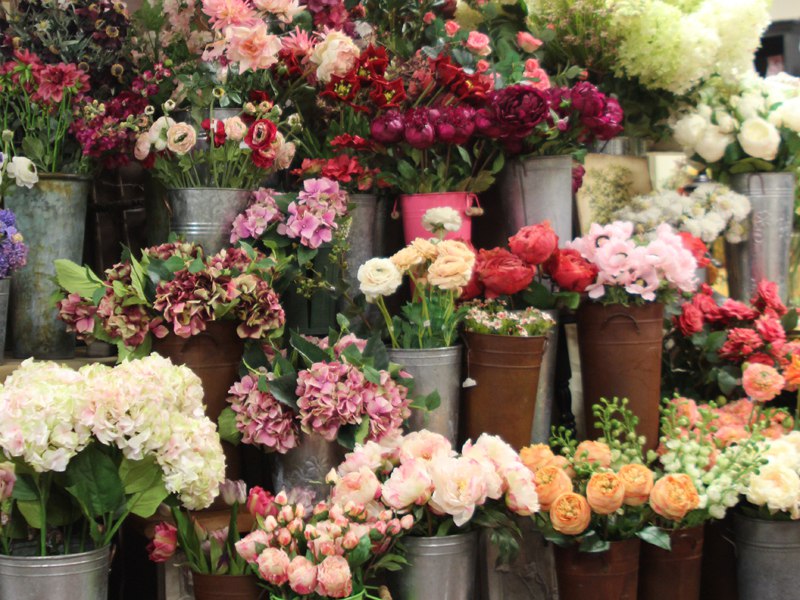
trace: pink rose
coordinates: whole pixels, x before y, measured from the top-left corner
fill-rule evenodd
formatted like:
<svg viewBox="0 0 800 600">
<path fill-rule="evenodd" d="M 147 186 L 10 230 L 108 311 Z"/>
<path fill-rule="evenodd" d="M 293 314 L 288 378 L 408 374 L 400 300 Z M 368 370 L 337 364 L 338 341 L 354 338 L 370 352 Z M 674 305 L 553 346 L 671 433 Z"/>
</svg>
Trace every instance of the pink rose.
<svg viewBox="0 0 800 600">
<path fill-rule="evenodd" d="M 290 587 L 295 593 L 304 595 L 313 593 L 317 585 L 317 567 L 309 560 L 303 556 L 296 556 L 291 561 L 288 568 L 288 579 Z"/>
<path fill-rule="evenodd" d="M 430 12 L 426 12 L 423 16 L 423 21 L 426 25 L 430 25 L 435 19 L 436 18 L 434 13 L 429 11 Z"/>
<path fill-rule="evenodd" d="M 452 37 L 460 30 L 460 25 L 456 21 L 452 20 L 447 20 L 444 25 L 446 34 L 450 37 Z"/>
<path fill-rule="evenodd" d="M 170 559 L 175 553 L 177 546 L 177 530 L 175 526 L 169 523 L 164 522 L 156 525 L 153 539 L 147 547 L 148 556 L 151 561 L 158 563 L 163 563 Z"/>
<path fill-rule="evenodd" d="M 521 50 L 525 52 L 533 52 L 542 46 L 542 41 L 535 37 L 531 33 L 522 31 L 517 33 L 516 41 Z"/>
<path fill-rule="evenodd" d="M 476 31 L 471 31 L 465 44 L 468 50 L 480 56 L 486 56 L 491 54 L 490 39 L 487 35 Z"/>
<path fill-rule="evenodd" d="M 275 548 L 265 548 L 258 557 L 257 562 L 258 573 L 261 578 L 273 585 L 280 586 L 284 584 L 288 581 L 288 570 L 290 563 L 290 559 L 284 550 Z"/>
<path fill-rule="evenodd" d="M 341 556 L 328 556 L 317 566 L 317 582 L 316 593 L 322 596 L 333 598 L 346 598 L 352 594 L 352 574 L 347 560 Z"/>
</svg>

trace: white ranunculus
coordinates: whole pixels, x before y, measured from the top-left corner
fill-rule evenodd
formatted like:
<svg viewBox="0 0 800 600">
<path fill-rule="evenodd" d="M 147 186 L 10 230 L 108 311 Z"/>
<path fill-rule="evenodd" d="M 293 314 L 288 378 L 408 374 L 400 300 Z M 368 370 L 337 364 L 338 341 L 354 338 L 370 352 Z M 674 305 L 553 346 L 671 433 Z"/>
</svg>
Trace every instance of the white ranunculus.
<svg viewBox="0 0 800 600">
<path fill-rule="evenodd" d="M 780 135 L 776 127 L 767 121 L 758 117 L 746 119 L 743 124 L 738 135 L 738 139 L 743 149 L 748 155 L 765 160 L 770 161 L 774 160 L 778 152 L 781 140 Z"/>
<path fill-rule="evenodd" d="M 390 259 L 382 258 L 372 258 L 359 267 L 357 275 L 360 285 L 360 289 L 368 301 L 372 302 L 378 297 L 388 296 L 393 294 L 402 283 L 402 274 L 400 271 Z"/>
<path fill-rule="evenodd" d="M 176 122 L 171 117 L 162 116 L 153 123 L 148 132 L 151 144 L 158 152 L 165 150 L 167 146 L 167 132 Z"/>
<path fill-rule="evenodd" d="M 739 97 L 739 100 L 736 108 L 739 115 L 742 120 L 746 120 L 757 117 L 766 111 L 766 100 L 759 90 L 758 92 L 749 92 Z"/>
<path fill-rule="evenodd" d="M 695 152 L 707 162 L 712 163 L 719 161 L 724 155 L 726 148 L 734 141 L 734 137 L 730 134 L 725 134 L 721 132 L 719 126 L 715 125 L 709 125 L 704 132 L 695 147 Z"/>
<path fill-rule="evenodd" d="M 673 127 L 674 138 L 676 142 L 685 148 L 694 149 L 708 126 L 709 122 L 703 117 L 696 113 L 692 113 L 681 118 Z"/>
<path fill-rule="evenodd" d="M 458 231 L 462 225 L 462 220 L 458 212 L 454 209 L 450 207 L 435 207 L 426 211 L 422 218 L 423 227 L 428 231 L 434 233 L 441 230 L 453 232 Z"/>
<path fill-rule="evenodd" d="M 776 111 L 780 116 L 781 125 L 796 132 L 800 132 L 800 97 L 795 97 L 783 103 Z"/>
<path fill-rule="evenodd" d="M 25 157 L 17 156 L 12 158 L 7 168 L 7 172 L 8 176 L 14 179 L 17 186 L 32 188 L 39 180 L 37 168 L 31 160 Z"/>
</svg>

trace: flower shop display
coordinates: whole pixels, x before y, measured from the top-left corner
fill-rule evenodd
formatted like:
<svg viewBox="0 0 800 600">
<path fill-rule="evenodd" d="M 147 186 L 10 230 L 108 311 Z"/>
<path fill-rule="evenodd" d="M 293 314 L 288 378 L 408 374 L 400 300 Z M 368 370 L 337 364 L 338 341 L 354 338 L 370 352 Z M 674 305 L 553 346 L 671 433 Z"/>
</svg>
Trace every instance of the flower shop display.
<svg viewBox="0 0 800 600">
<path fill-rule="evenodd" d="M 436 391 L 440 404 L 429 413 L 415 413 L 409 425 L 414 430 L 426 428 L 444 436 L 455 444 L 459 430 L 462 348 L 458 341 L 458 329 L 467 309 L 457 303 L 462 291 L 470 281 L 475 263 L 475 252 L 465 242 L 444 239 L 446 231 L 458 229 L 460 216 L 453 209 L 437 208 L 426 212 L 424 219 L 427 228 L 439 238 L 418 238 L 389 258 L 372 258 L 358 268 L 360 289 L 368 302 L 377 305 L 383 317 L 391 343 L 390 358 L 410 371 L 416 382 L 418 393 L 428 396 Z M 396 293 L 407 274 L 412 288 L 412 298 L 402 306 L 398 315 L 390 315 L 384 298 Z"/>
<path fill-rule="evenodd" d="M 373 501 L 408 518 L 413 523 L 402 542 L 407 563 L 390 582 L 392 597 L 401 600 L 436 597 L 446 589 L 448 599 L 470 600 L 474 597 L 477 550 L 477 529 L 487 529 L 498 544 L 503 558 L 507 559 L 514 551 L 516 526 L 510 515 L 530 516 L 539 509 L 532 473 L 522 464 L 518 453 L 496 436 L 484 435 L 474 442 L 468 442 L 458 454 L 447 439 L 438 434 L 423 430 L 402 436 L 388 437 L 379 443 L 369 442 L 356 448 L 337 469 L 332 496 L 334 501 L 368 502 Z"/>
<path fill-rule="evenodd" d="M 587 292 L 588 297 L 578 310 L 578 333 L 587 438 L 593 438 L 598 432 L 591 419 L 592 407 L 600 398 L 617 396 L 629 398 L 631 408 L 638 418 L 649 449 L 655 448 L 658 438 L 664 302 L 679 292 L 691 292 L 695 290 L 697 262 L 691 251 L 685 248 L 683 240 L 668 224 L 661 224 L 649 239 L 633 235 L 634 225 L 629 222 L 615 222 L 605 226 L 593 224 L 588 234 L 567 244 L 568 255 L 590 277 L 580 281 L 576 291 Z"/>
<path fill-rule="evenodd" d="M 2 209 L 0 213 L 0 349 L 4 350 L 6 343 L 7 321 L 11 282 L 11 278 L 14 273 L 26 265 L 28 249 L 24 241 L 22 233 L 17 229 L 16 217 L 12 211 Z M 0 356 L 0 365 L 5 359 Z M 0 174 L 3 168 L 7 165 L 1 165 Z"/>
<path fill-rule="evenodd" d="M 4 525 L 1 532 L 0 591 L 4 597 L 61 597 L 67 582 L 76 598 L 95 600 L 106 599 L 109 547 L 124 520 L 132 514 L 145 518 L 153 515 L 161 502 L 170 497 L 193 511 L 211 505 L 223 478 L 225 462 L 214 424 L 203 413 L 201 381 L 190 371 L 156 355 L 110 367 L 94 364 L 77 371 L 51 363 L 24 362 L 6 381 L 0 392 L 0 447 L 4 456 L 2 508 Z M 55 573 L 67 573 L 66 579 L 31 575 L 41 565 L 56 569 Z"/>
</svg>

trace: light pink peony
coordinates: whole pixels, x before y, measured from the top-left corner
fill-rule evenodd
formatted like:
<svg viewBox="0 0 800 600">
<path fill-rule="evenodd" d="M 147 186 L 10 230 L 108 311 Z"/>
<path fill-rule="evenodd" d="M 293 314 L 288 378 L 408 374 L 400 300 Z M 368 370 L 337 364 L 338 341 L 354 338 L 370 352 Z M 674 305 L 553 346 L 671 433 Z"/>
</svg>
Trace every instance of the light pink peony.
<svg viewBox="0 0 800 600">
<path fill-rule="evenodd" d="M 252 564 L 256 562 L 260 553 L 261 547 L 267 547 L 270 542 L 270 535 L 262 529 L 256 529 L 256 530 L 242 538 L 235 543 L 235 548 L 238 554 L 248 563 Z"/>
<path fill-rule="evenodd" d="M 256 562 L 259 576 L 272 585 L 280 586 L 284 584 L 288 581 L 288 569 L 290 564 L 290 560 L 286 552 L 282 549 L 272 548 L 269 547 L 264 549 L 258 557 Z"/>
<path fill-rule="evenodd" d="M 364 466 L 361 469 L 355 472 L 348 473 L 337 482 L 332 492 L 331 499 L 333 503 L 346 506 L 348 502 L 365 505 L 380 497 L 381 491 L 381 485 L 374 472 Z"/>
<path fill-rule="evenodd" d="M 304 595 L 314 593 L 317 583 L 317 566 L 303 556 L 295 556 L 291 561 L 288 568 L 288 580 L 290 588 L 296 593 Z"/>
<path fill-rule="evenodd" d="M 215 30 L 224 30 L 229 27 L 234 26 L 240 26 L 253 25 L 256 21 L 255 13 L 246 0 L 203 0 L 202 10 L 209 18 L 212 25 Z"/>
<path fill-rule="evenodd" d="M 449 440 L 440 434 L 431 432 L 427 430 L 423 430 L 416 432 L 411 432 L 403 438 L 399 450 L 400 463 L 404 463 L 408 461 L 418 459 L 426 461 L 431 461 L 439 457 L 453 457 L 455 453 Z"/>
<path fill-rule="evenodd" d="M 333 598 L 346 598 L 352 594 L 352 574 L 347 560 L 341 556 L 328 556 L 317 566 L 317 584 L 316 593 L 322 596 Z"/>
<path fill-rule="evenodd" d="M 520 463 L 519 465 L 506 470 L 505 475 L 507 485 L 506 504 L 511 511 L 521 516 L 529 516 L 537 512 L 540 508 L 534 478 L 534 473 Z"/>
<path fill-rule="evenodd" d="M 484 504 L 487 497 L 487 487 L 481 466 L 477 461 L 469 458 L 455 458 L 438 456 L 431 462 L 430 471 L 434 485 L 434 490 L 429 505 L 435 512 L 452 516 L 456 527 L 462 527 L 471 519 L 477 506 Z"/>
<path fill-rule="evenodd" d="M 382 493 L 383 501 L 390 507 L 396 510 L 402 510 L 414 505 L 423 505 L 427 503 L 433 491 L 433 481 L 427 467 L 428 466 L 423 460 L 409 460 L 393 470 L 392 474 L 382 487 Z"/>
</svg>

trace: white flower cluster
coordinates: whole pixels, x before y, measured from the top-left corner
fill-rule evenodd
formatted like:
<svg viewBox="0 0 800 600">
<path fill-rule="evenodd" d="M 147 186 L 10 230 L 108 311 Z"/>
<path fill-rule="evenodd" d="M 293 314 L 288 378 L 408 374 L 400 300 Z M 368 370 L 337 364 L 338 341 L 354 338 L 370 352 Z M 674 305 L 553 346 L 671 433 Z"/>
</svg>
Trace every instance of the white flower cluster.
<svg viewBox="0 0 800 600">
<path fill-rule="evenodd" d="M 800 432 L 794 431 L 776 440 L 768 440 L 762 443 L 763 455 L 767 460 L 767 464 L 760 469 L 758 473 L 752 476 L 745 491 L 748 501 L 758 506 L 766 506 L 771 513 L 784 512 L 789 513 L 792 519 L 800 519 Z"/>
<path fill-rule="evenodd" d="M 781 150 L 781 129 L 800 134 L 800 79 L 786 75 L 763 79 L 753 76 L 744 79 L 737 86 L 731 86 L 718 77 L 710 79 L 700 92 L 700 102 L 692 111 L 681 116 L 673 125 L 674 138 L 690 156 L 697 155 L 706 163 L 747 158 L 755 158 L 770 162 L 775 160 Z M 725 154 L 736 141 L 740 147 L 742 155 L 730 158 Z"/>
<path fill-rule="evenodd" d="M 749 199 L 745 196 L 732 191 L 728 187 L 714 183 L 700 184 L 691 194 L 685 195 L 673 190 L 668 190 L 635 197 L 624 207 L 612 213 L 611 220 L 631 221 L 643 232 L 653 231 L 660 223 L 667 223 L 681 231 L 685 231 L 701 239 L 707 243 L 712 243 L 723 234 L 729 243 L 739 243 L 747 238 L 747 218 L 751 210 Z"/>
<path fill-rule="evenodd" d="M 225 461 L 216 427 L 204 414 L 202 385 L 196 375 L 188 368 L 174 365 L 167 359 L 153 355 L 141 360 L 126 362 L 113 368 L 97 364 L 87 366 L 77 371 L 48 362 L 42 363 L 27 360 L 7 380 L 0 390 L 0 448 L 8 457 L 20 457 L 37 472 L 65 471 L 70 459 L 95 439 L 102 444 L 119 448 L 127 459 L 138 460 L 152 456 L 163 471 L 165 485 L 170 492 L 177 494 L 188 509 L 199 509 L 208 506 L 218 494 L 220 484 L 224 479 Z"/>
</svg>

